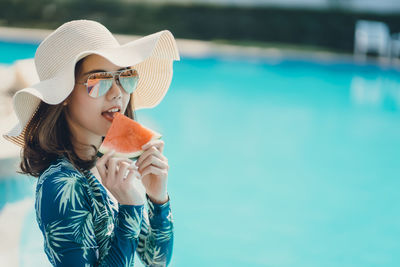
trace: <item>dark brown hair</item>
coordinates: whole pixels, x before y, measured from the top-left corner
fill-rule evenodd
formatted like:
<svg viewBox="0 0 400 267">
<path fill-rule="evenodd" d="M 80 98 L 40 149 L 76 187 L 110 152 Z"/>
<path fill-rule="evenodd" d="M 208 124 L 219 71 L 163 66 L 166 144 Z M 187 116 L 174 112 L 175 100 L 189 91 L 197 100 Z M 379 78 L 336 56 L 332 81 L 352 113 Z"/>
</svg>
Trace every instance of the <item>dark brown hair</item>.
<svg viewBox="0 0 400 267">
<path fill-rule="evenodd" d="M 60 157 L 66 157 L 77 169 L 82 171 L 90 169 L 95 165 L 97 149 L 94 145 L 90 146 L 95 150 L 94 156 L 89 160 L 83 160 L 78 157 L 72 144 L 71 137 L 71 133 L 66 119 L 65 108 L 62 103 L 55 105 L 50 105 L 41 101 L 36 111 L 26 127 L 25 138 L 25 145 L 22 150 L 21 154 L 20 173 L 24 174 L 28 174 L 35 177 L 39 177 L 42 172 L 48 168 L 53 161 Z M 136 117 L 131 105 L 131 98 L 126 109 L 125 115 L 132 119 Z M 81 71 L 82 65 L 84 58 L 75 63 L 75 79 Z"/>
</svg>

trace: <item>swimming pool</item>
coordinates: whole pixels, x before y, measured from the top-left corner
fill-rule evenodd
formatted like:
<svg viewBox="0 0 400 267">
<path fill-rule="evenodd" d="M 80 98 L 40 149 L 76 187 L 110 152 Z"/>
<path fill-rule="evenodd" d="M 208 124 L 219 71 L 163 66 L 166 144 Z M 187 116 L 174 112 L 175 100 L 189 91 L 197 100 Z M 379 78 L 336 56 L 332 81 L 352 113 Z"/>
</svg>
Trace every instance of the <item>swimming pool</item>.
<svg viewBox="0 0 400 267">
<path fill-rule="evenodd" d="M 347 62 L 329 62 L 287 59 L 276 60 L 226 57 L 192 58 L 183 56 L 181 61 L 176 63 L 173 83 L 163 102 L 155 109 L 137 111 L 139 121 L 162 133 L 165 143 L 165 152 L 170 164 L 169 187 L 176 231 L 172 266 L 247 266 L 400 266 L 400 215 L 398 206 L 400 182 L 400 72 L 372 65 L 357 65 Z M 36 261 L 44 261 L 41 236 L 37 229 L 33 211 L 28 211 L 23 225 L 20 251 L 22 266 L 32 266 L 28 259 L 35 257 Z"/>
</svg>

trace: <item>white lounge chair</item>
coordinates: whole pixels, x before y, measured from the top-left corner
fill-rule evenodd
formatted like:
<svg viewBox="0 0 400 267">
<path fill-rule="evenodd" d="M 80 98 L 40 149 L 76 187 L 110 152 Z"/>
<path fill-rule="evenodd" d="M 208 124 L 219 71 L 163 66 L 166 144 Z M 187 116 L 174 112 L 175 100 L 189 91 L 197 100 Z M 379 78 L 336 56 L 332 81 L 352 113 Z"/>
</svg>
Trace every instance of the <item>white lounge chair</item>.
<svg viewBox="0 0 400 267">
<path fill-rule="evenodd" d="M 385 23 L 377 21 L 360 20 L 356 22 L 355 30 L 354 49 L 354 56 L 366 58 L 368 52 L 373 52 L 377 53 L 380 57 L 389 57 L 390 53 L 390 42 L 391 40 L 389 28 Z"/>
</svg>

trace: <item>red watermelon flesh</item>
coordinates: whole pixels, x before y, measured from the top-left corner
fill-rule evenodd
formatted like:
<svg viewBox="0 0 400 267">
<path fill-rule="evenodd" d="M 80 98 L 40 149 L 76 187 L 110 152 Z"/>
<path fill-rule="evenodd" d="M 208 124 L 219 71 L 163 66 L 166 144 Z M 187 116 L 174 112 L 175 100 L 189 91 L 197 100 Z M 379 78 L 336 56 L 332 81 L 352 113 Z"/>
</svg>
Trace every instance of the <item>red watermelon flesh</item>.
<svg viewBox="0 0 400 267">
<path fill-rule="evenodd" d="M 115 150 L 114 157 L 118 157 L 129 158 L 134 160 L 138 158 L 143 152 L 141 148 L 143 145 L 154 139 L 161 139 L 161 134 L 147 128 L 135 121 L 129 118 L 121 113 L 116 113 L 113 120 L 111 125 L 99 149 L 99 153 L 100 155 L 104 154 L 113 149 Z"/>
</svg>

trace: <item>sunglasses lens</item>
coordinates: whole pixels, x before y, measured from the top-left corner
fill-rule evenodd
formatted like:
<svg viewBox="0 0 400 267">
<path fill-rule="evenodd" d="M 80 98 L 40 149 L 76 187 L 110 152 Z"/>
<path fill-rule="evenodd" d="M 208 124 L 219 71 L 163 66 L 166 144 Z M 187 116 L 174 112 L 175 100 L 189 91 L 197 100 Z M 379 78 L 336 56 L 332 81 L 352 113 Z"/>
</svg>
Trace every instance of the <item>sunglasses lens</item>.
<svg viewBox="0 0 400 267">
<path fill-rule="evenodd" d="M 111 77 L 100 77 L 96 74 L 89 76 L 88 80 L 87 81 L 87 87 L 89 96 L 94 97 L 94 98 L 99 97 L 105 94 L 111 87 L 113 82 L 113 78 Z"/>
<path fill-rule="evenodd" d="M 96 98 L 105 95 L 112 86 L 114 79 L 113 73 L 108 73 L 102 72 L 104 73 L 96 73 L 92 74 L 88 77 L 87 84 L 87 88 L 89 96 Z M 126 92 L 130 94 L 134 91 L 137 86 L 138 80 L 138 74 L 136 70 L 132 69 L 128 69 L 119 73 L 119 80 L 120 84 Z"/>
<path fill-rule="evenodd" d="M 120 83 L 126 92 L 130 94 L 131 93 L 136 89 L 138 81 L 138 74 L 136 70 L 130 69 L 120 73 L 119 78 Z"/>
</svg>

